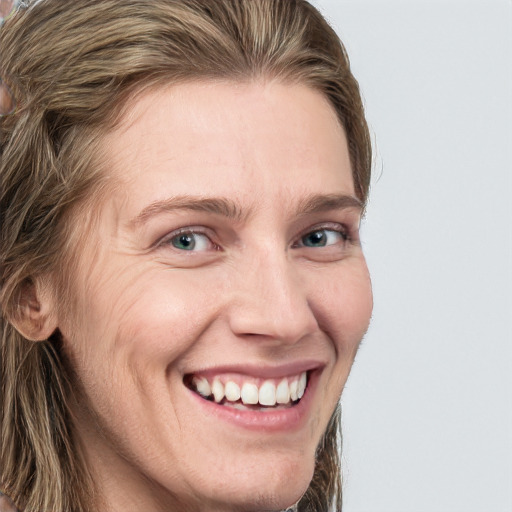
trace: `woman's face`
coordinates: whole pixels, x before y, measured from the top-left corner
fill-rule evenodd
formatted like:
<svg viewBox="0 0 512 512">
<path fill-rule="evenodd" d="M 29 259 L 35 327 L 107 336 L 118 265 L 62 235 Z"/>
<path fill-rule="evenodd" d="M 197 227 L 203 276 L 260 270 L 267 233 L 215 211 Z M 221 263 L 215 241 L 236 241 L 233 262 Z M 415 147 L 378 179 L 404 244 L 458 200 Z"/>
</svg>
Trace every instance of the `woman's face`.
<svg viewBox="0 0 512 512">
<path fill-rule="evenodd" d="M 314 470 L 315 451 L 339 398 L 371 314 L 372 304 L 370 281 L 358 236 L 361 208 L 355 196 L 346 138 L 332 108 L 322 95 L 306 87 L 273 82 L 244 84 L 222 83 L 189 83 L 146 93 L 135 100 L 119 127 L 105 137 L 104 148 L 115 187 L 94 213 L 99 221 L 89 226 L 72 282 L 77 311 L 59 324 L 82 394 L 77 410 L 78 432 L 108 507 L 113 510 L 275 510 L 291 505 L 307 489 Z"/>
</svg>

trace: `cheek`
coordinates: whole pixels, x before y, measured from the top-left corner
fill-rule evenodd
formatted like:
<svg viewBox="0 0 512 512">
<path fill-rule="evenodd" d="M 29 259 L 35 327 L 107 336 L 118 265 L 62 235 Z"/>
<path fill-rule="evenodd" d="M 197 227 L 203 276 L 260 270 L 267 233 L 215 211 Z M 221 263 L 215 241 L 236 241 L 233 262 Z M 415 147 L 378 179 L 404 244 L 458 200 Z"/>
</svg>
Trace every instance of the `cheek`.
<svg viewBox="0 0 512 512">
<path fill-rule="evenodd" d="M 345 357 L 355 352 L 360 341 L 368 329 L 373 307 L 373 298 L 370 277 L 363 258 L 354 261 L 341 263 L 339 268 L 334 271 L 324 279 L 321 286 L 316 285 L 316 315 L 321 327 L 335 342 L 337 350 L 343 353 Z"/>
<path fill-rule="evenodd" d="M 93 346 L 98 358 L 118 368 L 131 364 L 145 364 L 164 365 L 177 358 L 188 348 L 195 336 L 210 321 L 212 306 L 206 289 L 194 285 L 186 274 L 177 272 L 148 269 L 140 269 L 136 276 L 122 275 L 114 276 L 84 295 L 90 297 L 81 310 L 87 312 L 79 318 L 79 332 L 84 334 L 79 344 L 87 354 Z"/>
<path fill-rule="evenodd" d="M 215 317 L 211 296 L 185 273 L 141 268 L 138 277 L 121 274 L 105 276 L 101 285 L 89 289 L 82 299 L 82 314 L 78 319 L 81 329 L 66 336 L 67 348 L 71 356 L 83 407 L 78 413 L 84 425 L 99 425 L 109 443 L 131 460 L 134 454 L 154 453 L 157 446 L 162 453 L 168 446 L 168 439 L 180 438 L 180 431 L 175 396 L 183 385 L 172 371 L 188 351 L 192 350 L 201 334 Z"/>
<path fill-rule="evenodd" d="M 363 337 L 368 328 L 373 308 L 373 298 L 371 280 L 365 265 L 357 272 L 347 277 L 342 284 L 342 289 L 340 293 L 342 308 L 340 315 L 343 319 L 343 326 L 359 340 Z"/>
<path fill-rule="evenodd" d="M 213 316 L 210 294 L 186 273 L 151 267 L 147 265 L 124 264 L 121 271 L 98 265 L 90 272 L 86 281 L 76 290 L 77 306 L 71 322 L 62 326 L 65 348 L 82 392 L 87 396 L 92 408 L 102 416 L 108 417 L 111 407 L 124 403 L 129 395 L 131 402 L 130 407 L 137 408 L 137 404 L 156 384 L 163 388 L 165 371 L 189 349 Z"/>
<path fill-rule="evenodd" d="M 330 381 L 327 386 L 328 391 L 325 396 L 325 400 L 334 408 L 342 392 L 354 361 L 359 345 L 369 326 L 373 305 L 372 289 L 369 274 L 363 257 L 347 260 L 325 273 L 322 280 L 314 280 L 315 292 L 311 292 L 310 296 L 315 298 L 311 303 L 321 330 L 326 334 L 332 345 L 335 354 L 329 376 Z M 329 420 L 324 410 L 323 425 Z M 333 409 L 326 408 L 329 415 Z"/>
</svg>

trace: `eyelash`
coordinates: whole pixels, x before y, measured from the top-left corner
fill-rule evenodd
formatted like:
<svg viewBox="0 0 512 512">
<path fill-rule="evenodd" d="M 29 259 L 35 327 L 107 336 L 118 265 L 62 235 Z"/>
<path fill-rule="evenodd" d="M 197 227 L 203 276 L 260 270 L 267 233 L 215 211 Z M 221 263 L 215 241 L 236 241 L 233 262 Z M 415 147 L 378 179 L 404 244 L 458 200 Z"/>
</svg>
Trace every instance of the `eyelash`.
<svg viewBox="0 0 512 512">
<path fill-rule="evenodd" d="M 180 249 L 173 245 L 173 240 L 174 240 L 181 236 L 192 235 L 200 235 L 208 239 L 209 243 L 213 245 L 213 250 L 220 250 L 220 247 L 212 241 L 212 237 L 204 230 L 200 228 L 186 227 L 171 233 L 162 240 L 158 245 L 161 246 L 173 246 L 173 248 L 180 252 L 204 252 L 202 251 L 193 251 L 195 250 L 187 251 L 184 249 Z"/>
<path fill-rule="evenodd" d="M 322 232 L 327 233 L 335 233 L 341 237 L 341 243 L 345 244 L 352 241 L 352 240 L 349 234 L 349 230 L 344 226 L 339 224 L 330 224 L 326 225 L 322 225 L 310 228 L 303 234 L 299 236 L 299 241 L 293 244 L 291 248 L 309 247 L 303 243 L 305 238 L 314 234 Z M 319 248 L 329 247 L 336 244 L 329 244 L 327 245 L 316 247 Z"/>
<path fill-rule="evenodd" d="M 305 232 L 299 236 L 297 241 L 290 246 L 294 249 L 301 248 L 313 248 L 315 249 L 331 247 L 338 244 L 334 243 L 326 243 L 326 245 L 314 246 L 309 246 L 304 243 L 304 239 L 309 236 L 322 232 L 327 233 L 334 233 L 341 237 L 340 243 L 344 244 L 352 242 L 349 230 L 344 225 L 338 224 L 325 224 L 310 228 Z M 189 252 L 191 253 L 204 252 L 209 249 L 197 251 L 195 248 L 196 240 L 193 240 L 194 244 L 191 250 L 182 249 L 175 246 L 173 242 L 181 236 L 190 236 L 199 235 L 205 237 L 212 246 L 214 251 L 218 251 L 222 248 L 214 242 L 211 235 L 204 228 L 186 227 L 171 233 L 162 239 L 158 246 L 170 246 L 178 252 Z"/>
</svg>

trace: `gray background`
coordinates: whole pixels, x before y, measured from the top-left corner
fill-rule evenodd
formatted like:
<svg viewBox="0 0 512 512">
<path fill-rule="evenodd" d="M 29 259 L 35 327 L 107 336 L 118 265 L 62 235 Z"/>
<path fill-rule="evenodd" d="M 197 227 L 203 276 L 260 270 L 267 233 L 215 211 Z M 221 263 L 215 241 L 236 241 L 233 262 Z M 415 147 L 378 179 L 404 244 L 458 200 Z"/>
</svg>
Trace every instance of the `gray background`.
<svg viewBox="0 0 512 512">
<path fill-rule="evenodd" d="M 342 399 L 344 419 L 344 484 L 346 512 L 512 512 L 512 502 L 512 143 L 512 2 L 508 0 L 454 1 L 394 0 L 318 0 L 314 2 L 330 20 L 345 43 L 364 96 L 376 150 L 375 173 L 367 216 L 362 228 L 365 250 L 373 280 L 375 300 L 374 319 L 357 357 Z"/>
</svg>

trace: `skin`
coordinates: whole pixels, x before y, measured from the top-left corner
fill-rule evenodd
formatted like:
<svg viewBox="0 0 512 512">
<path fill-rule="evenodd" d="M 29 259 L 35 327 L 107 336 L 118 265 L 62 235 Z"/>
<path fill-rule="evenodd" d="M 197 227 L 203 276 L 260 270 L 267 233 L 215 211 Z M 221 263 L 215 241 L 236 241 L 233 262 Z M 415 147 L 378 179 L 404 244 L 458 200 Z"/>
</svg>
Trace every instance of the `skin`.
<svg viewBox="0 0 512 512">
<path fill-rule="evenodd" d="M 6 18 L 11 12 L 13 10 L 14 6 L 14 0 L 0 0 L 0 17 Z"/>
<path fill-rule="evenodd" d="M 2 83 L 0 78 L 0 116 L 10 114 L 14 109 L 15 105 L 11 94 L 9 90 L 6 85 Z"/>
<path fill-rule="evenodd" d="M 355 195 L 345 134 L 328 102 L 320 94 L 304 86 L 267 82 L 251 83 L 195 82 L 146 92 L 136 97 L 120 125 L 105 138 L 106 165 L 115 184 L 111 196 L 96 209 L 98 221 L 89 229 L 72 282 L 76 310 L 57 319 L 81 395 L 76 410 L 78 433 L 100 489 L 102 510 L 276 511 L 294 503 L 306 491 L 314 470 L 314 453 L 338 400 L 372 313 L 371 284 L 358 236 L 361 211 L 352 198 L 352 206 L 304 213 L 304 202 L 313 195 Z M 183 381 L 185 375 L 221 366 L 267 368 L 308 360 L 320 366 L 318 381 L 306 417 L 292 429 L 272 431 L 248 429 L 205 413 Z M 184 195 L 235 201 L 238 216 L 179 208 L 140 217 L 150 204 Z M 193 231 L 194 251 L 176 246 L 178 230 Z M 325 244 L 308 245 L 310 232 L 324 236 Z"/>
<path fill-rule="evenodd" d="M 10 499 L 1 492 L 0 493 L 0 511 L 5 512 L 17 512 L 16 508 Z"/>
</svg>

